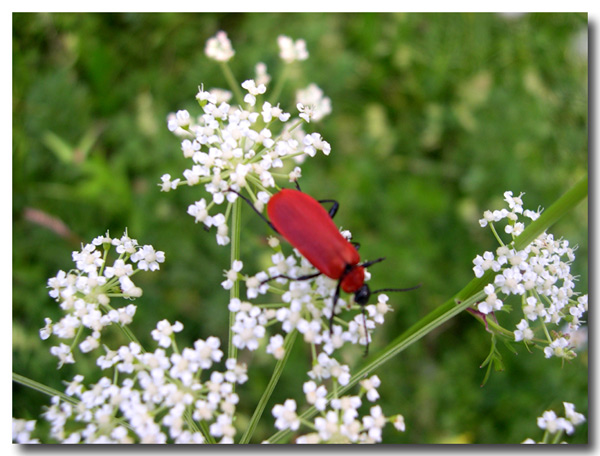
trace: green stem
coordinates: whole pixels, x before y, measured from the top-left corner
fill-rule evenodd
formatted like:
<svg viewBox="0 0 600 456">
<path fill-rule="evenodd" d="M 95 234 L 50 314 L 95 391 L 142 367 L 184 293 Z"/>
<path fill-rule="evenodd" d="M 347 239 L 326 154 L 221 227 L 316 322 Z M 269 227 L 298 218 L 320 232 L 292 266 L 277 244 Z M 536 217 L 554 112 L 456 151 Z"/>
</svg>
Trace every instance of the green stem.
<svg viewBox="0 0 600 456">
<path fill-rule="evenodd" d="M 232 228 L 231 237 L 230 235 L 231 243 L 230 264 L 232 269 L 234 261 L 239 259 L 240 255 L 241 214 L 241 205 L 239 199 L 233 203 L 231 223 Z M 231 329 L 235 322 L 235 312 L 230 312 L 229 317 L 228 358 L 237 358 L 237 349 L 233 343 L 233 333 Z M 239 298 L 239 280 L 235 280 L 230 292 L 230 302 L 235 298 Z"/>
<path fill-rule="evenodd" d="M 119 323 L 118 325 L 119 327 L 128 339 L 132 342 L 133 342 L 139 346 L 142 353 L 143 353 L 147 352 L 145 350 L 137 338 L 129 328 L 128 326 L 124 325 L 123 325 Z"/>
<path fill-rule="evenodd" d="M 574 207 L 588 195 L 588 177 L 586 176 L 562 196 L 551 206 L 542 212 L 539 218 L 529 224 L 522 234 L 515 239 L 515 248 L 519 250 L 524 248 Z"/>
<path fill-rule="evenodd" d="M 338 394 L 342 394 L 351 388 L 363 378 L 369 375 L 375 370 L 427 334 L 469 307 L 480 301 L 485 295 L 483 288 L 493 280 L 494 271 L 488 269 L 482 277 L 472 279 L 466 286 L 443 304 L 428 314 L 395 339 L 380 353 L 373 358 L 363 367 L 352 376 L 348 384 L 339 389 Z M 524 248 L 579 203 L 587 194 L 587 175 L 562 196 L 548 209 L 541 214 L 539 218 L 531 223 L 515 241 L 515 247 L 518 251 Z M 284 430 L 276 433 L 268 439 L 269 443 L 280 443 L 291 435 L 291 430 Z M 314 406 L 303 413 L 299 418 L 306 420 L 314 416 L 318 412 Z M 328 394 L 328 401 L 332 395 Z"/>
<path fill-rule="evenodd" d="M 13 372 L 12 377 L 13 382 L 17 383 L 47 395 L 51 397 L 59 396 L 61 400 L 75 405 L 79 402 L 76 398 L 71 397 L 64 393 L 53 388 Z"/>
<path fill-rule="evenodd" d="M 564 434 L 564 431 L 562 430 L 558 431 L 557 431 L 552 440 L 550 443 L 551 444 L 559 444 Z"/>
<path fill-rule="evenodd" d="M 222 62 L 221 67 L 225 77 L 230 87 L 234 93 L 237 100 L 239 104 L 243 104 L 243 99 L 244 97 L 240 88 L 240 86 L 237 82 L 233 73 L 227 62 Z"/>
<path fill-rule="evenodd" d="M 274 389 L 276 386 L 285 366 L 290 354 L 298 332 L 294 330 L 287 335 L 283 346 L 285 351 L 284 357 L 277 362 L 270 380 L 250 420 L 250 422 L 245 432 L 238 443 L 243 444 L 248 443 L 254 432 Z"/>
<path fill-rule="evenodd" d="M 281 73 L 277 79 L 277 83 L 275 87 L 270 96 L 270 101 L 273 105 L 279 98 L 286 80 L 289 73 L 289 64 L 285 64 Z"/>
</svg>

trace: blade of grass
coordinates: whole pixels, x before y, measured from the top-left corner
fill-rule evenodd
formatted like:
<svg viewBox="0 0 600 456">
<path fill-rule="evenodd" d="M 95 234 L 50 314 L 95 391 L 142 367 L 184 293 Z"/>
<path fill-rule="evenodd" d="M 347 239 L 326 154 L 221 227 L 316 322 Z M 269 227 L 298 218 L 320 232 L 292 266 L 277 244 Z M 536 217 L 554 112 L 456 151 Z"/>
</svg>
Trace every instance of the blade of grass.
<svg viewBox="0 0 600 456">
<path fill-rule="evenodd" d="M 297 335 L 297 330 L 294 330 L 286 336 L 284 344 L 285 354 L 283 358 L 277 362 L 270 380 L 250 420 L 250 422 L 245 432 L 239 442 L 241 444 L 248 443 L 253 434 L 265 408 L 276 386 L 285 366 L 290 354 Z"/>
</svg>

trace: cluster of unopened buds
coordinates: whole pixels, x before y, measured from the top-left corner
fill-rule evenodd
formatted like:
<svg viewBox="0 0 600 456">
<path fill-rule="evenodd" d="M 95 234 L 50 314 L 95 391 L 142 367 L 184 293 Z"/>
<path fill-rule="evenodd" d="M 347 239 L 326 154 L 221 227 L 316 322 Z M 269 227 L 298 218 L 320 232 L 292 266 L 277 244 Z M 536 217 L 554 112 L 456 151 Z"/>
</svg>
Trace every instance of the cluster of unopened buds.
<svg viewBox="0 0 600 456">
<path fill-rule="evenodd" d="M 552 234 L 544 232 L 524 248 L 520 250 L 515 249 L 514 241 L 524 231 L 526 219 L 535 220 L 539 217 L 541 210 L 534 211 L 523 209 L 522 194 L 515 196 L 508 190 L 503 196 L 509 207 L 493 211 L 486 211 L 479 224 L 483 227 L 489 226 L 500 243 L 495 253 L 488 251 L 473 260 L 475 277 L 482 277 L 487 270 L 492 270 L 495 274 L 494 281 L 483 288 L 487 298 L 476 305 L 478 310 L 483 316 L 504 309 L 504 302 L 499 297 L 514 295 L 521 297 L 520 309 L 523 316 L 514 332 L 514 341 L 533 342 L 545 345 L 544 352 L 546 359 L 554 356 L 569 360 L 576 356 L 575 351 L 579 333 L 585 330 L 581 326 L 583 316 L 588 309 L 587 295 L 580 295 L 574 290 L 576 279 L 570 272 L 570 264 L 574 261 L 576 248 L 571 247 L 567 240 L 554 238 Z M 504 231 L 512 237 L 509 243 L 503 243 L 493 224 L 507 220 Z M 537 338 L 534 329 L 530 327 L 530 322 L 538 322 L 544 335 L 543 339 Z M 549 331 L 550 324 L 559 329 Z"/>
</svg>

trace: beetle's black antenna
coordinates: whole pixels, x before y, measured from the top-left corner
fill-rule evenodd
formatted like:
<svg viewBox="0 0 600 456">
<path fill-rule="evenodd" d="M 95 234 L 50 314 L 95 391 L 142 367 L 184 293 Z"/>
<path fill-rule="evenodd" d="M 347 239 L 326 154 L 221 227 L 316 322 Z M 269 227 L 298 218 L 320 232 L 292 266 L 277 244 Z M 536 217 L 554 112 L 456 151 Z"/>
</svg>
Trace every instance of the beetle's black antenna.
<svg viewBox="0 0 600 456">
<path fill-rule="evenodd" d="M 382 257 L 375 260 L 373 260 L 366 262 L 360 264 L 359 266 L 366 268 L 372 265 L 383 261 L 384 259 L 385 261 L 385 257 Z"/>
<path fill-rule="evenodd" d="M 412 287 L 400 289 L 388 288 L 375 290 L 371 291 L 372 295 L 373 293 L 392 292 L 402 292 L 411 291 L 419 288 L 423 285 L 422 284 L 418 284 L 418 285 Z"/>
</svg>

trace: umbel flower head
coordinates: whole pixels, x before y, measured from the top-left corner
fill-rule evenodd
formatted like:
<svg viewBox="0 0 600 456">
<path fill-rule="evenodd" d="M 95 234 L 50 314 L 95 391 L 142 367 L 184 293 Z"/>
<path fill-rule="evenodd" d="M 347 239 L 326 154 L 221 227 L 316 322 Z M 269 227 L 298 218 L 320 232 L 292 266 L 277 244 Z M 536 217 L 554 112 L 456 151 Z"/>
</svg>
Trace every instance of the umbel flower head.
<svg viewBox="0 0 600 456">
<path fill-rule="evenodd" d="M 573 345 L 569 341 L 581 327 L 584 315 L 587 311 L 587 295 L 581 295 L 575 291 L 576 278 L 571 274 L 570 265 L 575 259 L 575 250 L 566 239 L 557 239 L 551 234 L 544 232 L 523 249 L 517 250 L 514 246 L 514 241 L 525 229 L 527 220 L 535 220 L 540 216 L 541 209 L 534 211 L 523 208 L 523 193 L 515 197 L 511 191 L 506 191 L 503 196 L 509 208 L 484 212 L 483 217 L 479 222 L 483 228 L 489 226 L 500 243 L 495 252 L 488 251 L 473 260 L 475 277 L 482 277 L 486 271 L 491 270 L 495 273 L 493 282 L 484 287 L 486 298 L 477 304 L 477 310 L 484 315 L 504 309 L 504 298 L 513 295 L 519 296 L 521 303 L 520 310 L 523 316 L 514 332 L 514 340 L 527 342 L 535 340 L 538 344 L 546 345 L 543 351 L 546 358 L 557 357 L 569 360 L 576 356 Z M 504 244 L 496 231 L 495 224 L 506 220 L 504 232 L 510 236 L 510 242 Z M 536 333 L 531 326 L 532 322 L 541 328 L 542 339 L 536 339 Z M 562 330 L 551 330 L 552 326 L 558 329 L 564 325 Z"/>
<path fill-rule="evenodd" d="M 52 335 L 62 340 L 71 340 L 70 345 L 63 343 L 51 348 L 50 353 L 59 358 L 59 368 L 65 363 L 75 363 L 71 347 L 77 344 L 81 352 L 86 353 L 100 347 L 102 329 L 113 324 L 124 326 L 131 323 L 137 308 L 133 303 L 120 307 L 115 307 L 111 302 L 113 297 L 121 297 L 132 300 L 141 296 L 143 291 L 132 281 L 132 276 L 140 271 L 156 271 L 165 260 L 164 252 L 155 250 L 151 245 L 140 246 L 137 240 L 130 238 L 126 232 L 119 238 L 111 238 L 108 234 L 96 237 L 92 242 L 83 246 L 81 250 L 73 252 L 72 257 L 76 267 L 66 272 L 62 270 L 55 276 L 48 280 L 49 295 L 55 299 L 65 314 L 61 320 L 54 322 L 49 318 L 45 318 L 45 325 L 40 331 L 40 336 L 44 341 Z M 119 256 L 112 264 L 107 262 L 108 253 L 114 246 Z M 82 340 L 84 333 L 81 329 L 87 329 L 88 335 Z"/>
<path fill-rule="evenodd" d="M 53 397 L 43 417 L 50 424 L 50 437 L 61 443 L 204 443 L 208 441 L 218 443 L 232 443 L 235 435 L 234 418 L 239 397 L 235 392 L 235 385 L 245 383 L 248 379 L 246 365 L 238 363 L 234 358 L 225 360 L 224 369 L 217 371 L 216 366 L 224 357 L 217 337 L 196 340 L 192 346 L 179 351 L 174 342 L 174 333 L 184 329 L 181 323 L 172 324 L 163 319 L 151 333 L 160 346 L 153 351 L 145 351 L 135 342 L 112 349 L 105 348 L 105 353 L 97 358 L 97 364 L 106 374 L 93 384 L 86 383 L 83 375 L 77 375 L 66 384 L 65 395 Z M 38 443 L 29 436 L 35 427 L 35 421 L 13 420 L 13 440 L 22 443 Z"/>
<path fill-rule="evenodd" d="M 259 63 L 256 67 L 256 76 L 232 87 L 237 99 L 232 101 L 233 93 L 219 89 L 205 90 L 201 85 L 196 97 L 202 111 L 194 115 L 184 109 L 168 116 L 168 129 L 181 138 L 181 149 L 184 157 L 190 160 L 190 167 L 182 172 L 182 177 L 172 178 L 168 173 L 162 176 L 160 186 L 162 191 L 168 192 L 183 185 L 204 187 L 206 194 L 189 206 L 187 212 L 194 218 L 195 222 L 204 224 L 206 228 L 215 227 L 218 245 L 229 244 L 228 218 L 237 195 L 229 190 L 245 191 L 260 211 L 267 202 L 272 192 L 277 190 L 276 180 L 296 181 L 301 175 L 300 165 L 307 157 L 314 157 L 319 151 L 328 156 L 332 148 L 318 132 L 305 133 L 302 124 L 322 118 L 331 111 L 331 102 L 316 85 L 312 84 L 297 93 L 297 116 L 285 111 L 276 100 L 268 100 L 270 77 L 267 73 L 266 65 Z M 220 32 L 208 41 L 206 47 L 207 56 L 224 64 L 233 57 L 235 53 L 225 32 Z M 295 42 L 287 37 L 279 37 L 279 42 L 282 59 L 285 65 L 308 58 L 305 44 L 301 39 Z M 240 87 L 247 93 L 243 96 Z"/>
</svg>

